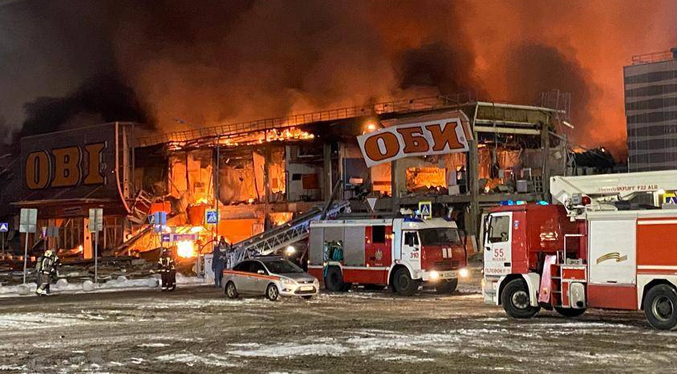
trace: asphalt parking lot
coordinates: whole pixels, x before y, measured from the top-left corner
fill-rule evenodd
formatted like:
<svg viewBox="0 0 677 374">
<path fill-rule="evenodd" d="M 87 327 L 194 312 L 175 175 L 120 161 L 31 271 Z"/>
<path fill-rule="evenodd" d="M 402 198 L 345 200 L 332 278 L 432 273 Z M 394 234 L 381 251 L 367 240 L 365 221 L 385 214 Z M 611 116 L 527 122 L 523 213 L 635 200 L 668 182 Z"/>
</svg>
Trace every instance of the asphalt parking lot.
<svg viewBox="0 0 677 374">
<path fill-rule="evenodd" d="M 479 373 L 493 371 L 516 372 L 655 372 L 676 365 L 677 334 L 651 330 L 640 313 L 592 311 L 575 320 L 568 320 L 548 311 L 529 321 L 517 321 L 507 318 L 500 308 L 484 304 L 475 287 L 462 284 L 457 294 L 442 297 L 429 291 L 412 297 L 399 297 L 386 292 L 359 291 L 339 294 L 324 293 L 312 301 L 294 299 L 272 302 L 259 298 L 228 300 L 218 290 L 208 287 L 183 288 L 173 293 L 138 291 L 3 299 L 0 305 L 0 372 L 58 373 L 106 372 L 115 373 L 168 373 L 243 372 L 270 373 L 370 372 L 411 373 L 461 372 Z"/>
</svg>

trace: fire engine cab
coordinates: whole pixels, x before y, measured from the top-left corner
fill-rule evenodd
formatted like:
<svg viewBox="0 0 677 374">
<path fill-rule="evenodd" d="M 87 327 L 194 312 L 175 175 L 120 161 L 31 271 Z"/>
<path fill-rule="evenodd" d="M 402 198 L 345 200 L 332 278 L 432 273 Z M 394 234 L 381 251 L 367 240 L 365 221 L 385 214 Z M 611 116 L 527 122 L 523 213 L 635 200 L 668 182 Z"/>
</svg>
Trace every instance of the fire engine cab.
<svg viewBox="0 0 677 374">
<path fill-rule="evenodd" d="M 350 288 L 352 284 L 360 284 L 370 288 L 390 286 L 393 290 L 402 295 L 413 295 L 423 283 L 434 285 L 439 293 L 450 293 L 456 289 L 459 277 L 468 276 L 465 237 L 459 233 L 455 222 L 440 218 L 425 219 L 407 218 L 386 219 L 327 220 L 312 222 L 310 226 L 309 255 L 309 272 L 319 279 L 324 279 L 325 287 L 332 291 L 344 291 Z"/>
<path fill-rule="evenodd" d="M 509 316 L 516 318 L 531 318 L 542 308 L 553 309 L 564 316 L 571 317 L 582 315 L 587 308 L 627 310 L 643 310 L 649 323 L 657 329 L 674 329 L 677 325 L 677 210 L 674 201 L 674 192 L 677 188 L 677 171 L 635 173 L 569 177 L 555 177 L 551 178 L 550 191 L 555 205 L 526 204 L 499 207 L 492 210 L 484 219 L 484 268 L 483 293 L 486 302 L 501 305 Z"/>
</svg>

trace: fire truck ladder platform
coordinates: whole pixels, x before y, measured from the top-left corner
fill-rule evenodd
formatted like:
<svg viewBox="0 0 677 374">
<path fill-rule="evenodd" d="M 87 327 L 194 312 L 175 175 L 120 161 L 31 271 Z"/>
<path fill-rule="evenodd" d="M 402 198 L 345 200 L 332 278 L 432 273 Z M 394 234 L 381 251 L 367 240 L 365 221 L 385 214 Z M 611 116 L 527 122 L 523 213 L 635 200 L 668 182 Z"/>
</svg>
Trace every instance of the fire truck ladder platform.
<svg viewBox="0 0 677 374">
<path fill-rule="evenodd" d="M 233 266 L 247 258 L 259 255 L 269 255 L 283 249 L 292 244 L 308 238 L 309 234 L 309 226 L 311 221 L 316 220 L 334 217 L 350 204 L 347 202 L 340 202 L 324 209 L 320 207 L 316 207 L 296 218 L 282 225 L 276 227 L 237 243 L 233 245 L 233 249 L 230 255 L 230 262 L 229 266 Z"/>
</svg>

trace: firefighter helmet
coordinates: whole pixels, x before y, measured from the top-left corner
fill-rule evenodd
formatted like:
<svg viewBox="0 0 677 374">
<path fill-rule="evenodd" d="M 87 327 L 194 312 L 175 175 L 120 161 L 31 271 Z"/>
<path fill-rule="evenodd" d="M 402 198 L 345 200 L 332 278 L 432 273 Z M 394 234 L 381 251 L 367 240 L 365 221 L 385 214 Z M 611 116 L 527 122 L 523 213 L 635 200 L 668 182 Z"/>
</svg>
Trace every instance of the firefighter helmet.
<svg viewBox="0 0 677 374">
<path fill-rule="evenodd" d="M 52 257 L 52 256 L 54 253 L 54 251 L 50 249 L 49 249 L 45 251 L 44 256 L 47 257 Z"/>
</svg>

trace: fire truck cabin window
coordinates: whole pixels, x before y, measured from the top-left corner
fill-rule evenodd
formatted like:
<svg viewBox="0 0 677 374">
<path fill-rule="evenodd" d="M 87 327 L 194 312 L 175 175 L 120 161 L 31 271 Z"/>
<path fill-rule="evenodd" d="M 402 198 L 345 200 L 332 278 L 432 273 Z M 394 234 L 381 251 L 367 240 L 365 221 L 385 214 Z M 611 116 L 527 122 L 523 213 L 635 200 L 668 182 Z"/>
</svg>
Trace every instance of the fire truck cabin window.
<svg viewBox="0 0 677 374">
<path fill-rule="evenodd" d="M 384 226 L 373 226 L 372 229 L 372 242 L 375 243 L 385 243 L 386 239 L 386 227 Z"/>
<path fill-rule="evenodd" d="M 422 245 L 433 246 L 446 246 L 454 244 L 461 244 L 459 235 L 458 230 L 451 228 L 435 228 L 433 229 L 424 229 L 419 231 L 420 236 Z"/>
<path fill-rule="evenodd" d="M 510 218 L 507 216 L 492 216 L 490 226 L 489 241 L 493 243 L 503 242 L 507 242 L 509 237 L 510 222 Z"/>
<path fill-rule="evenodd" d="M 417 233 L 415 232 L 406 232 L 404 237 L 405 241 L 405 244 L 409 246 L 413 246 L 418 245 L 418 240 Z"/>
</svg>

